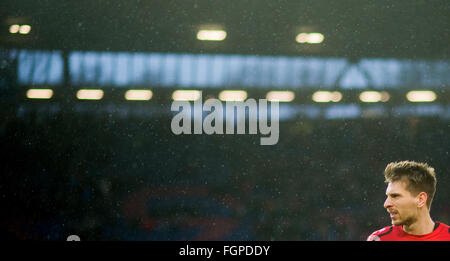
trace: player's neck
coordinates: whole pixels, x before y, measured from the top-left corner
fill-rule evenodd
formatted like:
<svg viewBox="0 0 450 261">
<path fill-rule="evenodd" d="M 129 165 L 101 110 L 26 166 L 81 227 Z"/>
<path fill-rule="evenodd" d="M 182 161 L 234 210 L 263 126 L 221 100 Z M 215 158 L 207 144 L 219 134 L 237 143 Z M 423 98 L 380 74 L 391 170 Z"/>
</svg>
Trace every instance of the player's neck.
<svg viewBox="0 0 450 261">
<path fill-rule="evenodd" d="M 411 224 L 407 225 L 403 225 L 403 229 L 406 233 L 414 235 L 423 235 L 431 233 L 434 229 L 435 224 L 431 218 L 428 211 L 425 212 L 424 212 L 418 217 L 417 221 Z"/>
</svg>

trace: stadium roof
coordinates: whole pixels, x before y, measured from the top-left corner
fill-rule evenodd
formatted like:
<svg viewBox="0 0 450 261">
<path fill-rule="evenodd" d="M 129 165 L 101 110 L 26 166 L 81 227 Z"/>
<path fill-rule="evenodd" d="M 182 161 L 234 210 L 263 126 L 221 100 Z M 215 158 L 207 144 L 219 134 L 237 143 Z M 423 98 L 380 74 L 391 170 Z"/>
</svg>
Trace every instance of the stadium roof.
<svg viewBox="0 0 450 261">
<path fill-rule="evenodd" d="M 239 54 L 342 57 L 356 59 L 363 57 L 384 57 L 418 59 L 449 59 L 450 25 L 450 4 L 449 0 L 429 1 L 409 1 L 403 0 L 393 1 L 343 0 L 339 1 L 323 0 L 183 0 L 133 0 L 121 1 L 107 0 L 73 1 L 51 0 L 41 1 L 3 0 L 0 12 L 0 47 L 11 48 L 51 49 L 141 52 L 218 53 Z M 198 40 L 196 36 L 199 29 L 208 25 L 215 25 L 226 31 L 227 35 L 224 41 L 215 42 Z M 320 32 L 325 38 L 321 44 L 310 45 L 296 43 L 296 36 L 302 32 Z M 8 29 L 13 24 L 27 24 L 32 27 L 28 35 L 11 34 Z"/>
</svg>

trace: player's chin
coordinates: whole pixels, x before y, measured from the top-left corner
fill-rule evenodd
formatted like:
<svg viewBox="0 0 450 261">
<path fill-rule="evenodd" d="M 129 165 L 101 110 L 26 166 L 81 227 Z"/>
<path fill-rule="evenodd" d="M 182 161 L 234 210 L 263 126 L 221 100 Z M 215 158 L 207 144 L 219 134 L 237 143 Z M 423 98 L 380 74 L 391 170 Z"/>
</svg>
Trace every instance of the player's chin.
<svg viewBox="0 0 450 261">
<path fill-rule="evenodd" d="M 394 219 L 391 219 L 392 226 L 393 225 L 398 226 L 403 224 L 401 221 L 401 220 L 393 218 Z"/>
</svg>

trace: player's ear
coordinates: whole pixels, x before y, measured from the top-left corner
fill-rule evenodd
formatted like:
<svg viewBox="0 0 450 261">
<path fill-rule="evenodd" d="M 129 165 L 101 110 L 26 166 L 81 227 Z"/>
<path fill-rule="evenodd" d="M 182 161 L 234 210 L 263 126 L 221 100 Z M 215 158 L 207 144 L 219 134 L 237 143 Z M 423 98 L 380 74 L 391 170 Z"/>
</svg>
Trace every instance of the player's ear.
<svg viewBox="0 0 450 261">
<path fill-rule="evenodd" d="M 424 207 L 425 206 L 426 206 L 427 199 L 428 197 L 426 193 L 425 192 L 421 192 L 417 195 L 416 200 L 417 198 L 417 206 L 420 208 Z"/>
</svg>

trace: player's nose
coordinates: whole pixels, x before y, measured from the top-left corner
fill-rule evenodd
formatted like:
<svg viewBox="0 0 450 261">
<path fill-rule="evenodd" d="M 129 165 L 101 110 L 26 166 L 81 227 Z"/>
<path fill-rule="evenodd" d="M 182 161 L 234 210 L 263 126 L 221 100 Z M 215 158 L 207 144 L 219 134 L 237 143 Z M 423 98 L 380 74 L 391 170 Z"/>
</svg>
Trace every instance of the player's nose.
<svg viewBox="0 0 450 261">
<path fill-rule="evenodd" d="M 384 203 L 384 208 L 389 209 L 387 208 L 392 207 L 392 203 L 390 202 L 389 198 L 387 198 Z"/>
</svg>

